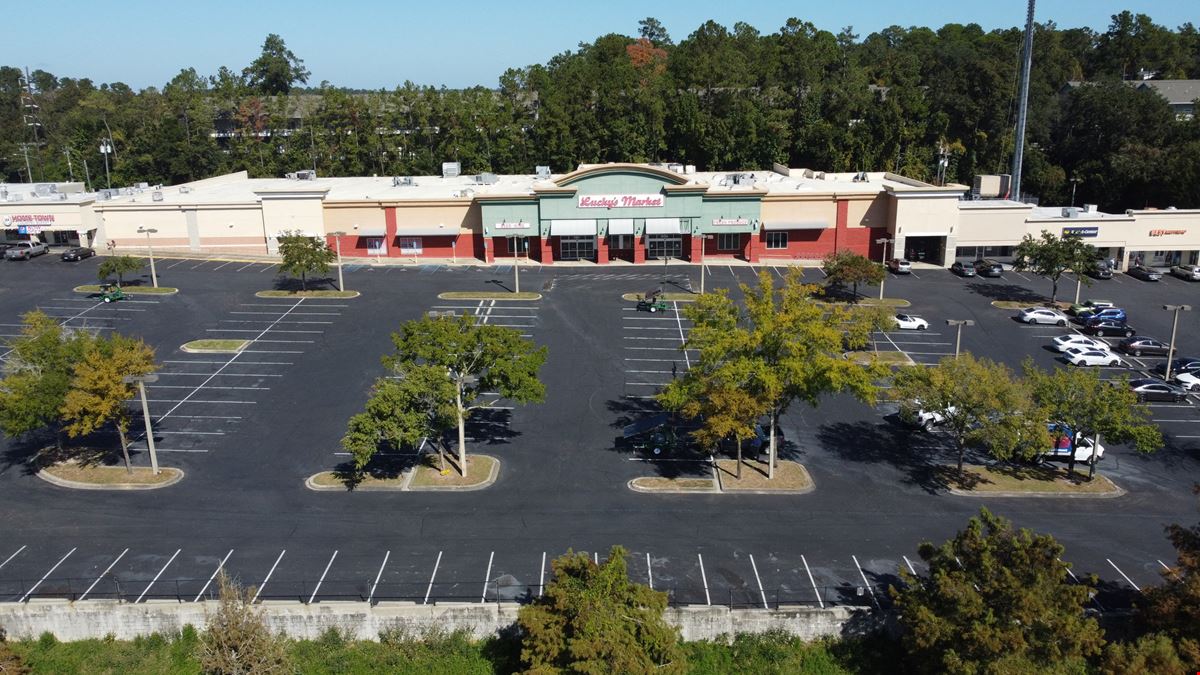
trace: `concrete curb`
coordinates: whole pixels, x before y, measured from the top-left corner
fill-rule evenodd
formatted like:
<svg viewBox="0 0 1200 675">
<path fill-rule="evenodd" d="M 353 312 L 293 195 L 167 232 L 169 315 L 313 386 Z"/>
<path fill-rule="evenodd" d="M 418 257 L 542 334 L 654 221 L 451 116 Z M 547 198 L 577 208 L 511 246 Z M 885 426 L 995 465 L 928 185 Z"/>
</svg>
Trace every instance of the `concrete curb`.
<svg viewBox="0 0 1200 675">
<path fill-rule="evenodd" d="M 650 478 L 645 476 L 632 479 L 626 485 L 632 491 L 648 494 L 706 494 L 729 495 L 749 494 L 756 495 L 800 495 L 812 492 L 816 489 L 815 481 L 807 470 L 802 464 L 796 463 L 808 478 L 809 485 L 803 488 L 791 489 L 750 489 L 726 488 L 721 477 L 721 473 L 715 461 L 712 465 L 713 475 L 713 489 L 697 489 L 677 488 L 653 489 L 636 487 L 633 482 L 641 478 Z"/>
<path fill-rule="evenodd" d="M 161 483 L 155 484 L 134 484 L 128 483 L 106 484 L 102 485 L 73 481 L 61 478 L 48 473 L 44 469 L 35 474 L 41 479 L 53 485 L 64 488 L 84 490 L 121 491 L 144 490 L 151 490 L 169 487 L 181 481 L 185 476 L 185 472 L 181 469 L 170 467 L 160 467 L 160 471 L 169 472 L 174 472 L 175 476 Z"/>
<path fill-rule="evenodd" d="M 236 349 L 200 349 L 188 347 L 186 343 L 180 346 L 180 350 L 186 353 L 207 354 L 235 354 L 240 352 L 249 346 L 250 340 L 244 340 L 242 345 Z"/>
<path fill-rule="evenodd" d="M 544 297 L 541 293 L 531 292 L 523 292 L 522 295 L 537 297 L 502 297 L 479 295 L 473 295 L 468 293 L 454 292 L 443 292 L 438 294 L 438 299 L 445 300 L 484 301 L 489 301 L 493 300 L 502 301 L 540 301 Z"/>
<path fill-rule="evenodd" d="M 350 295 L 328 296 L 312 296 L 289 293 L 285 295 L 277 295 L 281 291 L 267 290 L 255 292 L 255 297 L 261 298 L 282 299 L 296 298 L 324 300 L 335 300 L 354 299 L 361 296 L 360 291 L 345 291 Z"/>
<path fill-rule="evenodd" d="M 955 488 L 947 488 L 947 492 L 955 496 L 981 498 L 989 498 L 993 497 L 1002 498 L 1062 499 L 1112 499 L 1125 496 L 1127 491 L 1114 483 L 1112 483 L 1116 490 L 1115 492 L 1097 493 L 1063 493 L 1041 492 L 984 492 L 966 491 Z"/>
<path fill-rule="evenodd" d="M 350 489 L 342 485 L 328 486 L 330 485 L 321 485 L 315 482 L 317 476 L 330 473 L 329 471 L 322 471 L 307 477 L 304 483 L 305 487 L 311 490 L 321 492 L 401 492 L 406 490 L 407 481 L 397 486 L 385 486 L 381 485 L 369 486 L 360 486 Z"/>
<path fill-rule="evenodd" d="M 634 483 L 641 478 L 655 478 L 650 476 L 641 476 L 627 481 L 627 487 L 632 491 L 645 494 L 721 494 L 721 491 L 715 481 L 711 488 L 667 488 L 659 489 L 639 487 Z"/>
<path fill-rule="evenodd" d="M 128 289 L 122 287 L 122 291 L 127 295 L 160 296 L 168 296 L 177 294 L 180 292 L 178 288 L 170 287 L 158 287 L 167 290 L 153 291 L 138 290 L 136 286 Z M 72 291 L 76 293 L 87 294 L 96 294 L 100 293 L 100 289 L 84 289 L 84 285 L 73 287 Z"/>
<path fill-rule="evenodd" d="M 680 302 L 685 303 L 696 302 L 700 295 L 699 293 L 692 294 L 682 293 L 670 293 L 671 297 L 665 300 L 665 302 Z M 637 293 L 624 293 L 621 297 L 623 301 L 634 302 L 639 301 L 641 294 Z M 688 296 L 686 297 L 674 297 L 676 296 Z"/>
<path fill-rule="evenodd" d="M 480 483 L 468 486 L 416 486 L 412 485 L 412 481 L 415 476 L 416 470 L 411 472 L 413 475 L 406 484 L 406 491 L 435 492 L 463 492 L 478 491 L 491 487 L 497 480 L 501 464 L 500 459 L 489 455 L 474 454 L 475 457 L 487 457 L 493 460 L 492 469 L 487 478 Z"/>
</svg>

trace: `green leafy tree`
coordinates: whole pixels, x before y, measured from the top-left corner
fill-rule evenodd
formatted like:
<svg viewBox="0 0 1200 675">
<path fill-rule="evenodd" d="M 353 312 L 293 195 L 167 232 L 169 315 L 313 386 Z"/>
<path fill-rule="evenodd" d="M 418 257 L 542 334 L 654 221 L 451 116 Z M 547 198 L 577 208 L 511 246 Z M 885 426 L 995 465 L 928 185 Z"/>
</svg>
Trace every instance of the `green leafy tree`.
<svg viewBox="0 0 1200 675">
<path fill-rule="evenodd" d="M 678 412 L 691 419 L 698 421 L 699 425 L 690 435 L 702 446 L 711 448 L 731 437 L 736 441 L 736 478 L 741 476 L 743 442 L 755 436 L 756 423 L 770 409 L 770 402 L 764 400 L 749 388 L 750 383 L 763 378 L 754 376 L 752 370 L 763 366 L 762 362 L 739 357 L 726 362 L 717 363 L 701 360 L 681 378 L 675 379 L 664 388 L 658 399 L 665 409 Z"/>
<path fill-rule="evenodd" d="M 1050 421 L 1057 422 L 1084 436 L 1091 436 L 1094 444 L 1099 444 L 1101 437 L 1112 443 L 1132 442 L 1139 452 L 1148 453 L 1160 449 L 1163 444 L 1162 432 L 1150 420 L 1150 411 L 1144 406 L 1138 404 L 1136 395 L 1127 386 L 1116 386 L 1100 377 L 1096 370 L 1081 368 L 1043 370 L 1036 368 L 1031 359 L 1024 362 L 1024 377 L 1031 390 L 1034 401 Z M 1074 438 L 1069 438 L 1072 448 L 1068 471 L 1072 476 L 1074 471 Z M 1088 478 L 1094 477 L 1096 458 L 1091 459 Z"/>
<path fill-rule="evenodd" d="M 874 381 L 887 372 L 883 366 L 865 366 L 843 358 L 844 349 L 865 346 L 877 321 L 873 315 L 848 308 L 823 306 L 810 298 L 818 287 L 804 284 L 800 273 L 794 269 L 785 279 L 782 288 L 776 289 L 769 272 L 760 273 L 758 287 L 740 286 L 745 298 L 744 309 L 730 300 L 724 290 L 703 295 L 683 312 L 694 323 L 683 348 L 699 352 L 694 365 L 699 386 L 712 374 L 725 371 L 724 364 L 732 364 L 746 372 L 725 382 L 738 382 L 755 400 L 764 402 L 769 420 L 769 477 L 773 477 L 777 454 L 777 433 L 780 416 L 797 400 L 816 408 L 823 396 L 845 391 L 863 400 L 874 400 L 877 390 Z M 686 382 L 683 386 L 699 393 L 705 389 Z M 682 405 L 682 399 L 674 399 L 672 405 Z"/>
<path fill-rule="evenodd" d="M 397 449 L 418 444 L 428 438 L 437 449 L 444 469 L 444 445 L 442 441 L 443 432 L 455 425 L 455 411 L 453 407 L 455 392 L 453 385 L 441 369 L 427 365 L 404 363 L 399 364 L 391 377 L 381 378 L 375 383 L 364 412 L 351 416 L 346 434 L 342 440 L 343 448 L 352 455 L 356 470 L 361 472 L 381 449 Z"/>
<path fill-rule="evenodd" d="M 1114 642 L 1107 645 L 1096 672 L 1102 675 L 1126 675 L 1134 673 L 1141 675 L 1171 675 L 1188 672 L 1188 664 L 1193 664 L 1200 660 L 1200 653 L 1194 650 L 1185 657 L 1169 636 L 1156 633 L 1140 636 L 1133 642 Z"/>
<path fill-rule="evenodd" d="M 527 673 L 620 673 L 625 674 L 682 673 L 686 668 L 677 629 L 662 618 L 667 605 L 667 594 L 629 580 L 625 560 L 626 550 L 615 545 L 599 566 L 587 554 L 570 552 L 552 561 L 553 575 L 543 595 L 519 609 L 518 624 L 523 634 L 521 659 L 528 667 Z"/>
<path fill-rule="evenodd" d="M 956 357 L 946 357 L 933 367 L 903 369 L 898 372 L 889 396 L 901 405 L 901 416 L 913 415 L 917 410 L 939 413 L 943 418 L 942 427 L 953 439 L 958 457 L 957 464 L 960 474 L 963 470 L 966 447 L 982 447 L 997 459 L 1030 458 L 1052 446 L 1043 414 L 1033 403 L 1028 386 L 1016 378 L 1007 366 L 985 359 L 979 359 L 965 352 Z"/>
<path fill-rule="evenodd" d="M 475 316 L 465 314 L 457 318 L 427 316 L 404 324 L 399 332 L 391 334 L 396 353 L 384 358 L 384 364 L 394 374 L 402 376 L 415 366 L 425 366 L 436 371 L 451 385 L 451 398 L 446 402 L 453 411 L 458 438 L 458 461 L 461 474 L 467 475 L 465 422 L 473 412 L 494 407 L 502 398 L 517 403 L 542 402 L 546 388 L 537 374 L 547 358 L 547 350 L 521 337 L 520 332 L 510 328 L 476 323 Z"/>
<path fill-rule="evenodd" d="M 91 333 L 64 328 L 59 322 L 40 311 L 32 311 L 22 317 L 21 335 L 11 345 L 11 350 L 4 364 L 4 378 L 0 382 L 0 430 L 10 437 L 17 437 L 44 429 L 54 430 L 57 444 L 61 450 L 62 416 L 60 412 L 71 384 L 75 367 L 95 340 Z"/>
<path fill-rule="evenodd" d="M 826 282 L 831 286 L 840 286 L 848 284 L 852 285 L 853 301 L 858 302 L 858 287 L 859 283 L 878 284 L 884 279 L 885 272 L 882 266 L 855 252 L 847 250 L 828 253 L 823 260 L 823 269 L 827 276 Z"/>
<path fill-rule="evenodd" d="M 240 588 L 223 570 L 218 575 L 219 600 L 215 613 L 208 617 L 206 630 L 201 635 L 199 654 L 200 665 L 204 673 L 215 675 L 240 675 L 284 673 L 293 672 L 288 663 L 288 656 L 284 639 L 271 633 L 262 610 L 254 607 L 255 588 Z"/>
<path fill-rule="evenodd" d="M 287 95 L 295 83 L 307 83 L 310 73 L 304 66 L 303 60 L 299 59 L 286 45 L 284 40 L 279 35 L 272 33 L 265 38 L 260 55 L 242 73 L 249 86 L 266 95 Z"/>
<path fill-rule="evenodd" d="M 902 586 L 890 588 L 903 632 L 902 643 L 916 671 L 958 674 L 1026 672 L 1082 672 L 1087 658 L 1098 655 L 1104 643 L 1103 632 L 1095 619 L 1085 615 L 1084 606 L 1089 600 L 1090 587 L 1072 582 L 1068 575 L 1069 565 L 1061 561 L 1063 547 L 1050 536 L 1014 528 L 1010 522 L 983 509 L 954 538 L 937 547 L 927 541 L 919 546 L 919 554 L 929 567 L 929 573 L 916 576 L 901 568 Z"/>
<path fill-rule="evenodd" d="M 312 274 L 324 274 L 328 272 L 329 266 L 336 258 L 336 253 L 327 243 L 318 238 L 305 235 L 297 231 L 281 234 L 278 238 L 278 251 L 281 257 L 280 273 L 301 277 L 302 290 L 307 290 L 307 275 Z"/>
<path fill-rule="evenodd" d="M 115 275 L 117 287 L 122 287 L 124 275 L 137 272 L 144 268 L 145 264 L 142 259 L 132 256 L 123 255 L 107 257 L 97 266 L 97 277 L 102 282 L 106 282 Z"/>
<path fill-rule="evenodd" d="M 1187 526 L 1173 524 L 1167 527 L 1168 536 L 1177 551 L 1177 561 L 1174 567 L 1163 572 L 1163 584 L 1146 589 L 1136 605 L 1138 622 L 1148 630 L 1160 632 L 1173 640 L 1185 661 L 1192 664 L 1200 662 L 1200 525 Z M 1200 495 L 1200 484 L 1194 490 Z"/>
<path fill-rule="evenodd" d="M 1067 236 L 1060 238 L 1049 232 L 1043 230 L 1039 239 L 1027 234 L 1013 251 L 1014 269 L 1022 271 L 1029 270 L 1050 280 L 1052 284 L 1051 302 L 1056 302 L 1059 283 L 1063 274 L 1068 271 L 1073 271 L 1083 284 L 1090 285 L 1091 281 L 1087 275 L 1097 269 L 1098 257 L 1095 247 L 1085 243 L 1077 236 Z"/>
<path fill-rule="evenodd" d="M 67 422 L 66 431 L 72 438 L 93 433 L 111 423 L 117 430 L 127 471 L 132 472 L 127 435 L 132 419 L 128 403 L 135 395 L 135 386 L 123 380 L 128 376 L 143 376 L 155 371 L 154 350 L 140 340 L 115 334 L 97 339 L 91 344 L 75 367 L 73 377 L 60 412 Z"/>
</svg>

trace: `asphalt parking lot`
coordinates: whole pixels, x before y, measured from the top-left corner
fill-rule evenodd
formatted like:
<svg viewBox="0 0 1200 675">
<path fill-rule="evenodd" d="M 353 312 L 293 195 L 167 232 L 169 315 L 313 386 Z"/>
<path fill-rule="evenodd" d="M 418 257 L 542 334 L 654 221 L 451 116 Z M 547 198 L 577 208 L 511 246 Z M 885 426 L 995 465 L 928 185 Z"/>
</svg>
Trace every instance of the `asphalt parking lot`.
<svg viewBox="0 0 1200 675">
<path fill-rule="evenodd" d="M 835 396 L 816 409 L 796 407 L 784 418 L 785 455 L 805 463 L 817 484 L 816 492 L 796 497 L 637 494 L 625 487 L 631 477 L 676 470 L 666 461 L 648 461 L 617 442 L 623 425 L 657 409 L 648 396 L 690 366 L 692 356 L 678 349 L 689 328 L 681 306 L 653 315 L 634 311 L 621 294 L 700 288 L 698 267 L 522 267 L 521 288 L 544 292 L 541 302 L 439 301 L 439 291 L 512 288 L 512 266 L 346 266 L 346 285 L 364 293 L 355 300 L 256 299 L 253 292 L 271 287 L 275 266 L 251 262 L 158 260 L 159 283 L 181 287 L 181 294 L 106 305 L 69 292 L 76 284 L 94 282 L 95 259 L 72 265 L 48 257 L 0 265 L 0 332 L 12 334 L 21 314 L 38 306 L 69 325 L 138 335 L 155 347 L 164 372 L 150 391 L 162 463 L 184 468 L 188 478 L 168 491 L 87 494 L 53 487 L 26 473 L 29 442 L 7 441 L 0 477 L 0 598 L 12 601 L 50 595 L 192 600 L 214 592 L 208 581 L 219 567 L 260 588 L 262 599 L 404 599 L 418 602 L 516 600 L 541 591 L 551 558 L 569 549 L 604 554 L 613 543 L 627 547 L 631 576 L 672 593 L 675 602 L 753 606 L 806 603 L 870 604 L 887 601 L 883 589 L 903 566 L 919 568 L 916 545 L 952 535 L 981 505 L 1061 540 L 1078 576 L 1095 572 L 1104 584 L 1097 602 L 1114 607 L 1157 579 L 1174 555 L 1162 527 L 1197 518 L 1190 486 L 1200 475 L 1197 401 L 1151 407 L 1169 442 L 1161 452 L 1142 457 L 1123 447 L 1111 447 L 1100 469 L 1131 493 L 1113 500 L 977 499 L 947 496 L 932 469 L 950 456 L 943 438 L 899 428 L 889 411 Z M 343 460 L 338 443 L 350 415 L 360 410 L 399 324 L 432 311 L 472 314 L 489 323 L 513 327 L 549 348 L 546 403 L 499 410 L 472 425 L 470 449 L 498 456 L 504 465 L 493 488 L 477 493 L 314 493 L 302 487 L 303 478 Z M 962 348 L 1018 367 L 1027 356 L 1045 368 L 1059 363 L 1045 345 L 1069 328 L 1020 325 L 990 301 L 1048 295 L 1049 281 L 1011 272 L 999 279 L 960 279 L 938 269 L 887 278 L 887 295 L 913 300 L 908 311 L 930 320 L 929 331 L 880 334 L 879 348 L 905 351 L 920 364 L 952 355 L 954 338 L 946 319 L 974 319 L 962 333 Z M 1155 284 L 1120 277 L 1084 288 L 1082 296 L 1110 299 L 1129 309 L 1139 334 L 1168 338 L 1172 317 L 1160 305 L 1186 303 L 1199 287 L 1171 278 Z M 255 342 L 239 356 L 186 354 L 178 346 L 205 337 L 242 337 Z M 705 283 L 708 289 L 752 282 L 757 270 L 745 266 L 709 265 Z M 1180 353 L 1200 352 L 1200 315 L 1181 316 Z M 1114 378 L 1155 364 L 1144 357 L 1132 367 L 1104 371 Z M 804 278 L 818 284 L 823 273 L 809 268 Z M 1073 297 L 1073 283 L 1065 282 L 1060 297 Z"/>
</svg>

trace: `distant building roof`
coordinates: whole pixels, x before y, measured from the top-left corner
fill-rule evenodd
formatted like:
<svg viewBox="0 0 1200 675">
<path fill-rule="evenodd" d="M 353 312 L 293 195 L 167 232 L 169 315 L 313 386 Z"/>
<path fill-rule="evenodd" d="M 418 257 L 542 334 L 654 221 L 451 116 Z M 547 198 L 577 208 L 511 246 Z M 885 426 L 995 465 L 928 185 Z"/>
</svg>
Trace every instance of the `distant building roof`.
<svg viewBox="0 0 1200 675">
<path fill-rule="evenodd" d="M 1164 97 L 1171 105 L 1190 104 L 1200 98 L 1200 80 L 1147 80 L 1134 83 L 1140 89 L 1152 89 Z"/>
</svg>

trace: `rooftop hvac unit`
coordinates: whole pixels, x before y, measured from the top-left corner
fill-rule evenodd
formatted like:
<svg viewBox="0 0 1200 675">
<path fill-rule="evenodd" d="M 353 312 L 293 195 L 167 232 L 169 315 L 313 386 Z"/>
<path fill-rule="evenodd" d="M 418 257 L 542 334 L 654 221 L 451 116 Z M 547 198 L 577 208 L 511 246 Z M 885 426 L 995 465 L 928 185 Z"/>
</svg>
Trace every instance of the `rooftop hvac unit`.
<svg viewBox="0 0 1200 675">
<path fill-rule="evenodd" d="M 6 186 L 0 186 L 0 201 L 6 201 L 8 197 L 8 190 Z"/>
<path fill-rule="evenodd" d="M 684 174 L 696 174 L 696 166 L 689 164 L 684 166 Z"/>
<path fill-rule="evenodd" d="M 285 173 L 285 178 L 291 180 L 295 180 L 298 178 L 297 173 L 293 172 L 288 172 L 290 173 Z"/>
<path fill-rule="evenodd" d="M 498 182 L 498 177 L 492 173 L 485 172 L 479 174 L 474 177 L 476 184 L 483 185 L 490 185 Z"/>
<path fill-rule="evenodd" d="M 50 184 L 43 183 L 39 183 L 32 186 L 34 187 L 33 191 L 35 195 L 40 196 L 46 196 L 53 192 L 53 186 Z"/>
<path fill-rule="evenodd" d="M 395 176 L 392 180 L 392 187 L 410 186 L 414 186 L 415 184 L 411 176 Z"/>
<path fill-rule="evenodd" d="M 182 194 L 190 193 L 193 189 L 189 186 L 180 186 L 179 191 Z"/>
<path fill-rule="evenodd" d="M 442 174 L 444 178 L 457 177 L 461 175 L 461 162 L 442 162 Z"/>
<path fill-rule="evenodd" d="M 67 200 L 69 195 L 65 193 L 56 193 L 55 197 L 59 200 L 61 201 L 65 201 Z"/>
<path fill-rule="evenodd" d="M 670 163 L 667 168 L 673 172 L 683 174 L 685 168 L 683 164 L 677 163 Z"/>
<path fill-rule="evenodd" d="M 143 190 L 147 189 L 151 186 L 146 182 L 140 182 L 138 183 L 137 183 L 136 187 Z"/>
<path fill-rule="evenodd" d="M 157 202 L 162 202 L 164 199 L 164 194 L 160 191 L 154 191 L 152 194 L 152 201 Z"/>
<path fill-rule="evenodd" d="M 542 179 L 549 179 L 551 176 L 551 171 L 550 166 L 546 165 L 537 165 L 535 168 L 535 174 L 537 178 Z"/>
<path fill-rule="evenodd" d="M 23 199 L 23 195 L 19 193 L 14 193 L 7 196 L 7 201 L 13 202 L 22 201 Z"/>
<path fill-rule="evenodd" d="M 755 182 L 753 174 L 741 173 L 731 175 L 732 184 L 742 186 L 752 186 Z"/>
<path fill-rule="evenodd" d="M 317 176 L 316 171 L 312 170 L 304 170 L 296 173 L 296 178 L 299 180 L 315 180 Z"/>
<path fill-rule="evenodd" d="M 1078 208 L 1074 207 L 1061 207 L 1061 217 L 1066 218 L 1078 218 L 1080 214 Z"/>
<path fill-rule="evenodd" d="M 1083 211 L 1086 213 L 1098 213 L 1098 206 L 1095 204 L 1083 204 Z"/>
</svg>

